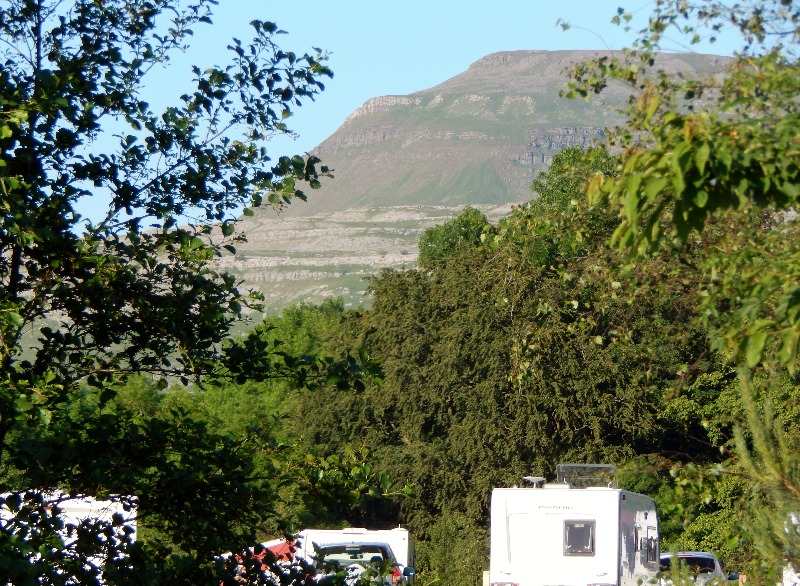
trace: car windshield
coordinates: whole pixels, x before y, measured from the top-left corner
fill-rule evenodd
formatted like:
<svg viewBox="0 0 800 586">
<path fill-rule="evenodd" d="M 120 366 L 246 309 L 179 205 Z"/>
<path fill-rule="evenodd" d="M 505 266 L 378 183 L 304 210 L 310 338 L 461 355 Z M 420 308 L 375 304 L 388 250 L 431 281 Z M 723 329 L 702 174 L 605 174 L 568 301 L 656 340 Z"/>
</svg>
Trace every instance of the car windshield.
<svg viewBox="0 0 800 586">
<path fill-rule="evenodd" d="M 379 566 L 383 565 L 387 560 L 392 561 L 385 547 L 378 545 L 370 545 L 357 544 L 353 545 L 347 545 L 327 546 L 318 550 L 318 562 L 321 567 L 328 567 L 332 566 L 343 567 L 353 564 L 357 564 L 361 565 L 372 564 Z"/>
<path fill-rule="evenodd" d="M 715 570 L 715 563 L 713 559 L 705 556 L 679 555 L 678 559 L 682 565 L 686 565 L 691 572 L 695 574 L 710 573 Z M 662 570 L 670 570 L 671 556 L 662 556 L 660 565 Z"/>
</svg>

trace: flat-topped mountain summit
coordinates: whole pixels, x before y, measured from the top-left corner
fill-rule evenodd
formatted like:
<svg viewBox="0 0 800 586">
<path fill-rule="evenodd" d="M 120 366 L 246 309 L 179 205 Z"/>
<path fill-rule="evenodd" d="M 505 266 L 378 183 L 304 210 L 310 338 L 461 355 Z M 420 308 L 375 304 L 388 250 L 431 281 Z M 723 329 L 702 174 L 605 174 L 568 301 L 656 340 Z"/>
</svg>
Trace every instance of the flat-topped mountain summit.
<svg viewBox="0 0 800 586">
<path fill-rule="evenodd" d="M 530 197 L 529 185 L 535 173 L 546 166 L 553 154 L 566 146 L 590 144 L 601 136 L 602 128 L 621 122 L 618 111 L 627 95 L 623 87 L 610 87 L 604 94 L 589 101 L 564 99 L 559 96 L 569 67 L 583 60 L 612 52 L 584 51 L 510 51 L 491 54 L 473 63 L 466 71 L 436 86 L 409 95 L 373 97 L 351 113 L 338 130 L 314 150 L 326 164 L 335 169 L 335 179 L 325 181 L 321 189 L 310 194 L 310 203 L 292 205 L 291 215 L 343 209 L 391 205 L 496 204 L 522 201 Z M 697 77 L 720 72 L 726 58 L 694 54 L 661 54 L 657 65 L 669 73 Z"/>
</svg>

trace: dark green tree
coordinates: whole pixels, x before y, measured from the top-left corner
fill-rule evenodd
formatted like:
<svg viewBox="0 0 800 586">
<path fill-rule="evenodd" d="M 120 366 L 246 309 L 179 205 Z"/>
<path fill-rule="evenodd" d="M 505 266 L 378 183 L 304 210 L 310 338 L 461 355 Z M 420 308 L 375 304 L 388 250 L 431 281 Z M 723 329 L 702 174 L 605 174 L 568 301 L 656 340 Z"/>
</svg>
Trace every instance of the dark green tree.
<svg viewBox="0 0 800 586">
<path fill-rule="evenodd" d="M 424 268 L 430 268 L 437 264 L 446 260 L 464 249 L 478 246 L 481 242 L 483 237 L 491 233 L 492 228 L 484 214 L 474 208 L 466 207 L 458 216 L 443 224 L 427 229 L 419 239 L 419 253 L 418 264 Z"/>
</svg>

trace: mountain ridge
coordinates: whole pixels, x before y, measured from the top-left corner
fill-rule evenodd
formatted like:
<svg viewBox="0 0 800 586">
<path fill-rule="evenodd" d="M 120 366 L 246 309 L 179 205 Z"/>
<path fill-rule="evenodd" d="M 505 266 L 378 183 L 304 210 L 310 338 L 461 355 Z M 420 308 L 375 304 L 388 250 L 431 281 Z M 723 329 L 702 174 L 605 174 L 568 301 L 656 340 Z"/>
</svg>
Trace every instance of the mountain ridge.
<svg viewBox="0 0 800 586">
<path fill-rule="evenodd" d="M 405 95 L 391 95 L 372 97 L 350 113 L 339 128 L 312 152 L 333 168 L 335 177 L 324 182 L 322 188 L 311 193 L 308 203 L 292 204 L 289 215 L 310 215 L 329 210 L 390 205 L 484 204 L 489 205 L 523 201 L 530 196 L 528 186 L 536 173 L 545 167 L 550 157 L 536 149 L 537 144 L 554 143 L 570 135 L 599 135 L 596 131 L 623 122 L 619 111 L 628 95 L 625 88 L 615 84 L 590 101 L 560 98 L 568 67 L 592 57 L 618 55 L 618 52 L 588 50 L 551 51 L 525 50 L 494 52 L 475 61 L 466 70 L 434 86 Z M 670 53 L 657 56 L 656 66 L 674 75 L 698 76 L 720 72 L 726 57 L 688 53 Z M 562 146 L 587 146 L 587 142 L 564 140 Z"/>
</svg>

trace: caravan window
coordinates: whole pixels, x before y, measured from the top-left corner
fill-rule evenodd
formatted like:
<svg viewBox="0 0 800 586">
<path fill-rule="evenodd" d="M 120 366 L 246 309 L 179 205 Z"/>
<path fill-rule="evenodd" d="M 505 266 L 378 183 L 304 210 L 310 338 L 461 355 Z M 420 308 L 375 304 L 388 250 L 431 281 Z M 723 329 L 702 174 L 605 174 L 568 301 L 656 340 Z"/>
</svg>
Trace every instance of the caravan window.
<svg viewBox="0 0 800 586">
<path fill-rule="evenodd" d="M 590 556 L 594 555 L 595 541 L 595 520 L 571 520 L 564 522 L 564 555 L 571 556 L 582 556 L 586 555 Z"/>
</svg>

